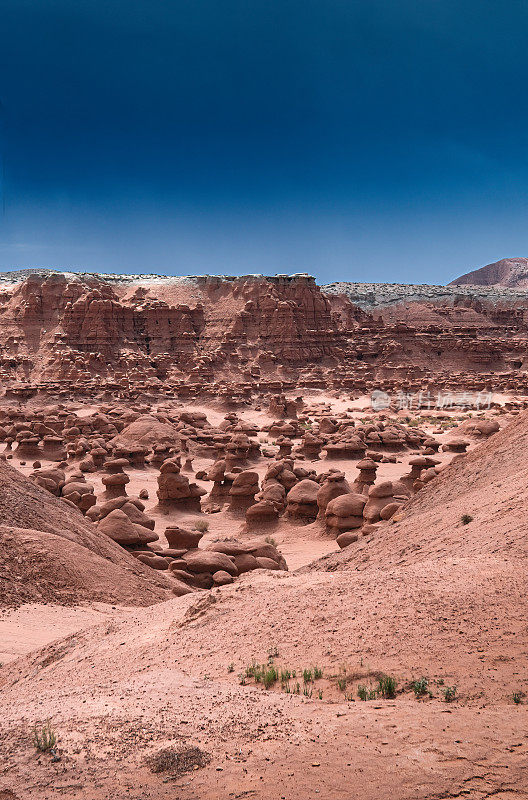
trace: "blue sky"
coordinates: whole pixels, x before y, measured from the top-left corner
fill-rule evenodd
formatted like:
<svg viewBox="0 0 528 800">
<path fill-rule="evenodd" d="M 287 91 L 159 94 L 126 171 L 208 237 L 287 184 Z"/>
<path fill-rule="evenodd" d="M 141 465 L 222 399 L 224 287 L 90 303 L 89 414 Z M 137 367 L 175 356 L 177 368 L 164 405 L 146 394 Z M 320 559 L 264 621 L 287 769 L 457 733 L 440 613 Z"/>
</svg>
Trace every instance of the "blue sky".
<svg viewBox="0 0 528 800">
<path fill-rule="evenodd" d="M 3 169 L 0 217 L 0 268 L 50 267 L 94 271 L 173 274 L 310 272 L 321 282 L 344 280 L 440 283 L 502 257 L 528 255 L 528 115 L 527 70 L 528 3 L 515 0 L 420 0 L 104 0 L 0 0 L 0 129 Z"/>
</svg>

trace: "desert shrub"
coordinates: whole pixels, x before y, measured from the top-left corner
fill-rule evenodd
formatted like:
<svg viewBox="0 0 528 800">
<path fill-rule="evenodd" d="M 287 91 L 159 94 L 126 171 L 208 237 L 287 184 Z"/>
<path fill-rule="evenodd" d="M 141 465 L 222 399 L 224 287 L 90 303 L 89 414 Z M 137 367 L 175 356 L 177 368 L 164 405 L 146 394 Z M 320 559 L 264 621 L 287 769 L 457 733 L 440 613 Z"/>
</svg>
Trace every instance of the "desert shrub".
<svg viewBox="0 0 528 800">
<path fill-rule="evenodd" d="M 455 686 L 446 686 L 443 691 L 444 698 L 446 702 L 452 702 L 456 698 L 457 690 L 456 684 Z"/>
<path fill-rule="evenodd" d="M 33 731 L 33 741 L 37 750 L 41 752 L 48 752 L 54 749 L 57 741 L 57 737 L 55 732 L 53 729 L 49 720 L 48 720 L 42 725 L 35 724 Z"/>
<path fill-rule="evenodd" d="M 416 697 L 422 697 L 428 693 L 428 680 L 425 676 L 419 679 L 412 682 L 411 687 L 415 693 Z"/>
<path fill-rule="evenodd" d="M 368 698 L 368 692 L 367 687 L 361 684 L 360 684 L 357 689 L 357 693 L 358 697 L 361 701 L 366 701 Z"/>
<path fill-rule="evenodd" d="M 275 666 L 271 665 L 262 669 L 261 678 L 263 684 L 266 689 L 268 689 L 277 681 L 279 676 L 278 671 Z"/>
<path fill-rule="evenodd" d="M 461 518 L 461 521 L 463 525 L 466 525 L 473 521 L 474 517 L 468 514 L 463 514 Z"/>
<path fill-rule="evenodd" d="M 379 679 L 378 691 L 381 696 L 386 699 L 393 699 L 396 695 L 397 682 L 395 678 L 391 676 L 386 675 Z"/>
<path fill-rule="evenodd" d="M 194 529 L 202 533 L 206 533 L 209 529 L 209 522 L 206 520 L 199 519 L 194 522 Z"/>
</svg>

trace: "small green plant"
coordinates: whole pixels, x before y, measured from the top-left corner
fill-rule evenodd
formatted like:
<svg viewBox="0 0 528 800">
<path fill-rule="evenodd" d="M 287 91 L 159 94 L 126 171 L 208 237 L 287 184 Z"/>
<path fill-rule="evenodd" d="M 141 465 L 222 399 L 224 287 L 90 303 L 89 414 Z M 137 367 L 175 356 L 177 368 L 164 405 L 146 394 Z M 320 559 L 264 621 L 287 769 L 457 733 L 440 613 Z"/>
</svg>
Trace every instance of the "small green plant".
<svg viewBox="0 0 528 800">
<path fill-rule="evenodd" d="M 275 547 L 277 547 L 277 543 L 275 539 L 269 535 L 265 537 L 265 542 Z"/>
<path fill-rule="evenodd" d="M 303 681 L 305 684 L 309 683 L 313 681 L 313 674 L 311 669 L 304 668 L 303 673 Z"/>
<path fill-rule="evenodd" d="M 512 698 L 514 703 L 517 704 L 522 704 L 523 702 L 524 692 L 520 691 L 517 691 L 513 693 Z"/>
<path fill-rule="evenodd" d="M 49 720 L 48 720 L 42 725 L 35 724 L 33 731 L 33 741 L 37 750 L 41 752 L 48 752 L 54 749 L 57 741 L 57 737 L 55 732 L 53 729 Z"/>
<path fill-rule="evenodd" d="M 324 690 L 320 689 L 318 691 L 318 699 L 321 700 L 323 699 L 323 691 Z"/>
<path fill-rule="evenodd" d="M 206 520 L 199 519 L 194 522 L 194 529 L 202 533 L 206 533 L 209 529 L 209 522 Z"/>
<path fill-rule="evenodd" d="M 456 685 L 454 686 L 447 686 L 443 689 L 443 693 L 445 702 L 452 702 L 456 697 L 457 693 L 457 689 Z"/>
<path fill-rule="evenodd" d="M 462 525 L 466 525 L 472 522 L 474 518 L 471 515 L 467 514 L 463 514 L 461 518 Z"/>
<path fill-rule="evenodd" d="M 279 651 L 277 647 L 278 646 L 274 646 L 268 649 L 268 660 L 271 660 L 279 656 Z"/>
<path fill-rule="evenodd" d="M 346 676 L 342 676 L 337 678 L 337 686 L 339 690 L 344 692 L 346 689 L 347 683 Z"/>
<path fill-rule="evenodd" d="M 228 673 L 233 673 L 234 671 L 234 663 L 232 662 L 228 665 L 227 670 Z"/>
<path fill-rule="evenodd" d="M 303 695 L 310 698 L 312 697 L 312 689 L 308 689 L 308 686 L 305 685 L 303 689 Z"/>
<path fill-rule="evenodd" d="M 386 675 L 379 679 L 378 691 L 384 699 L 393 699 L 396 695 L 397 682 L 395 678 L 391 676 Z"/>
<path fill-rule="evenodd" d="M 300 685 L 298 681 L 295 685 L 294 692 L 296 694 L 300 694 Z"/>
<path fill-rule="evenodd" d="M 252 662 L 252 664 L 246 667 L 245 672 L 245 677 L 248 678 L 255 677 L 255 674 L 259 669 L 258 665 L 254 662 Z"/>
<path fill-rule="evenodd" d="M 360 684 L 357 689 L 357 693 L 358 697 L 361 701 L 367 701 L 369 694 L 367 687 L 361 684 Z"/>
<path fill-rule="evenodd" d="M 239 684 L 243 686 L 246 685 L 246 676 L 244 673 L 240 673 L 238 677 L 239 681 Z"/>
<path fill-rule="evenodd" d="M 428 680 L 425 676 L 419 679 L 412 682 L 411 686 L 417 698 L 425 696 L 428 692 Z"/>
<path fill-rule="evenodd" d="M 287 683 L 290 679 L 292 677 L 291 672 L 289 669 L 281 669 L 280 673 L 280 677 L 281 683 Z"/>
<path fill-rule="evenodd" d="M 319 680 L 321 679 L 323 675 L 323 671 L 322 669 L 318 667 L 314 667 L 313 670 L 313 678 L 315 682 L 315 680 Z"/>
<path fill-rule="evenodd" d="M 277 670 L 275 666 L 270 666 L 267 668 L 263 668 L 261 677 L 264 688 L 268 689 L 277 681 L 279 676 Z"/>
</svg>

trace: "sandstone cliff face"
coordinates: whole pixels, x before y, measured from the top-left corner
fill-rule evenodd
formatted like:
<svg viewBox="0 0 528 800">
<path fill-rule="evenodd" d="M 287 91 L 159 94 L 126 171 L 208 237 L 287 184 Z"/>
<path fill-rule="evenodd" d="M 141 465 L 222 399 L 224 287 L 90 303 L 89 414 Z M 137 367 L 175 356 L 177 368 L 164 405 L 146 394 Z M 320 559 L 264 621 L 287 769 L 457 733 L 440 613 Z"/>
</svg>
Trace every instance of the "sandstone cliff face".
<svg viewBox="0 0 528 800">
<path fill-rule="evenodd" d="M 466 385 L 483 388 L 493 381 L 506 387 L 513 381 L 518 389 L 525 380 L 524 369 L 528 364 L 528 293 L 511 289 L 393 285 L 339 284 L 319 288 L 309 275 L 275 276 L 164 278 L 153 276 L 109 276 L 42 271 L 32 274 L 0 276 L 0 377 L 13 396 L 45 385 L 59 388 L 73 382 L 87 391 L 138 392 L 162 388 L 182 395 L 215 386 L 219 397 L 246 396 L 253 391 L 276 391 L 297 386 L 367 390 L 378 385 L 433 382 L 440 386 L 463 375 Z"/>
<path fill-rule="evenodd" d="M 0 296 L 0 343 L 3 375 L 16 379 L 77 379 L 112 374 L 164 380 L 169 376 L 188 375 L 196 371 L 204 377 L 213 377 L 216 369 L 235 371 L 247 366 L 256 374 L 275 365 L 289 366 L 339 360 L 344 347 L 344 339 L 332 314 L 330 302 L 309 276 L 265 278 L 254 276 L 236 279 L 205 277 L 159 281 L 112 281 L 100 276 L 52 274 L 31 274 L 16 282 L 4 282 Z"/>
</svg>

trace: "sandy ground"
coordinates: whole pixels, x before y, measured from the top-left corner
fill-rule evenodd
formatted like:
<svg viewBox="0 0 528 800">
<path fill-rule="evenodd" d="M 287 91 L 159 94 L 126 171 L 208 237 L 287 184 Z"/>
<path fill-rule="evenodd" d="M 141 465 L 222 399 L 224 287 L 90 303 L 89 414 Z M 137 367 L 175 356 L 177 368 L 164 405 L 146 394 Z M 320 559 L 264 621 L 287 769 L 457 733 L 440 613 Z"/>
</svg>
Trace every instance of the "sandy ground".
<svg viewBox="0 0 528 800">
<path fill-rule="evenodd" d="M 514 693 L 528 694 L 526 533 L 523 521 L 528 494 L 522 457 L 516 453 L 528 440 L 523 428 L 504 443 L 495 465 L 491 439 L 480 466 L 457 465 L 452 484 L 441 475 L 438 489 L 427 486 L 401 522 L 386 527 L 386 537 L 361 542 L 341 555 L 317 525 L 299 527 L 282 521 L 274 536 L 289 565 L 290 574 L 245 574 L 233 585 L 137 610 L 99 604 L 73 607 L 32 604 L 0 613 L 0 682 L 3 712 L 0 724 L 0 800 L 47 798 L 196 800 L 234 798 L 277 800 L 418 798 L 440 800 L 465 797 L 471 800 L 528 798 L 528 705 L 513 703 Z M 163 748 L 195 746 L 211 755 L 209 765 L 180 775 L 150 772 L 146 759 Z M 191 525 L 197 514 L 161 514 L 156 507 L 156 469 L 130 470 L 129 495 L 148 488 L 147 515 L 155 517 L 161 543 L 166 524 Z M 244 675 L 249 664 L 268 662 L 297 673 L 288 693 L 278 682 L 268 691 Z M 57 732 L 59 760 L 36 752 L 31 740 L 32 726 L 49 718 Z M 397 697 L 360 702 L 357 692 L 360 684 L 375 688 L 380 673 L 396 676 Z M 201 515 L 211 526 L 203 541 L 235 535 L 241 525 L 223 514 Z M 377 480 L 397 478 L 408 471 L 408 451 L 394 464 L 380 464 Z M 354 461 L 314 461 L 318 473 L 337 466 L 352 482 L 357 474 Z M 416 699 L 410 683 L 426 675 L 432 696 Z M 246 410 L 238 415 L 261 424 L 270 420 L 268 414 Z M 351 407 L 351 400 L 325 398 L 337 413 Z M 300 676 L 317 665 L 323 676 L 306 684 Z M 471 510 L 476 522 L 461 529 L 460 514 Z M 443 695 L 447 686 L 457 686 L 456 699 L 447 703 Z M 219 412 L 201 407 L 214 425 L 224 416 Z M 193 470 L 205 468 L 212 460 L 194 459 Z M 263 475 L 266 459 L 250 465 Z M 101 493 L 100 476 L 86 476 Z"/>
</svg>

